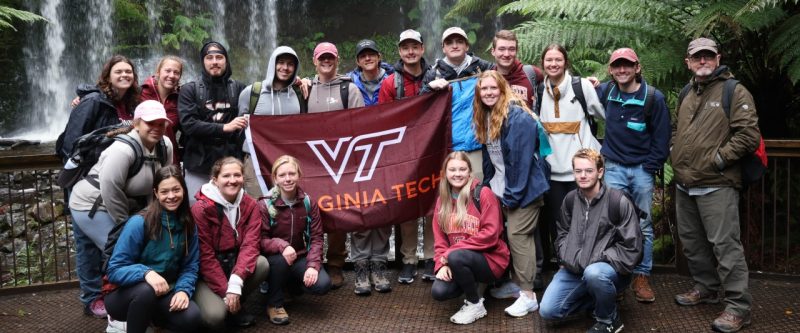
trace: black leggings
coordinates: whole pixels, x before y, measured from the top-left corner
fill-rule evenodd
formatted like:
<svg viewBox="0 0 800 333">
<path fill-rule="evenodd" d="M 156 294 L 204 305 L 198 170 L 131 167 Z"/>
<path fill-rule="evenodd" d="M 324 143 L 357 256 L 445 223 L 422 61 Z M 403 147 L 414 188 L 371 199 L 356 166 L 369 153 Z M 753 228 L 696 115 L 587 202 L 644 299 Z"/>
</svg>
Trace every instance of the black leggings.
<svg viewBox="0 0 800 333">
<path fill-rule="evenodd" d="M 557 235 L 556 229 L 557 221 L 560 220 L 561 208 L 564 199 L 569 192 L 577 188 L 575 181 L 565 182 L 550 180 L 550 190 L 545 194 L 546 215 L 545 223 L 540 223 L 537 227 L 541 241 L 537 240 L 537 254 L 542 253 L 545 262 L 557 256 L 553 243 Z M 542 249 L 539 248 L 541 243 Z"/>
<path fill-rule="evenodd" d="M 471 250 L 455 250 L 450 253 L 447 259 L 452 275 L 451 281 L 447 282 L 437 278 L 434 282 L 431 291 L 433 298 L 438 301 L 443 301 L 457 297 L 463 292 L 470 303 L 477 303 L 480 299 L 480 294 L 478 296 L 477 283 L 493 283 L 496 279 L 485 257 L 479 252 Z"/>
<path fill-rule="evenodd" d="M 331 287 L 331 283 L 330 278 L 324 269 L 320 267 L 316 283 L 310 287 L 306 287 L 303 282 L 303 278 L 306 270 L 307 261 L 305 256 L 296 259 L 293 265 L 289 266 L 282 254 L 276 254 L 268 257 L 270 270 L 267 279 L 269 285 L 267 295 L 267 302 L 269 306 L 278 307 L 282 307 L 284 302 L 283 288 L 287 287 L 292 294 L 301 294 L 305 292 L 317 295 L 322 295 L 328 292 Z"/>
<path fill-rule="evenodd" d="M 169 312 L 170 304 L 174 291 L 160 297 L 156 296 L 153 288 L 146 281 L 133 285 L 119 288 L 105 296 L 106 309 L 113 319 L 127 322 L 127 331 L 132 333 L 145 332 L 151 322 L 157 326 L 166 328 L 171 331 L 184 332 L 193 332 L 197 330 L 201 321 L 200 311 L 196 303 L 190 299 L 188 308 L 182 311 Z"/>
</svg>

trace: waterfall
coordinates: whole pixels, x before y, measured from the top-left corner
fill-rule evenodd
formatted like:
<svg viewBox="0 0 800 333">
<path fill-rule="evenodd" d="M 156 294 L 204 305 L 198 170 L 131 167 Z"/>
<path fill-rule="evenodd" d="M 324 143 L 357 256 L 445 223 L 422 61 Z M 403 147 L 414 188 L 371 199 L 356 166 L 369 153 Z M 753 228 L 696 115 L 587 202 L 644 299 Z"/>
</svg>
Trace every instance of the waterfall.
<svg viewBox="0 0 800 333">
<path fill-rule="evenodd" d="M 441 45 L 441 36 L 443 29 L 441 19 L 443 15 L 441 7 L 441 2 L 437 0 L 419 0 L 418 4 L 421 14 L 421 21 L 422 25 L 419 30 L 423 37 L 426 53 L 426 59 L 431 65 L 437 59 L 442 58 L 443 56 Z"/>
<path fill-rule="evenodd" d="M 269 0 L 265 1 L 257 0 L 250 0 L 249 4 L 249 26 L 245 43 L 245 47 L 248 51 L 249 58 L 245 70 L 246 82 L 251 82 L 265 78 L 268 59 L 271 53 L 277 46 L 277 16 L 276 12 L 277 0 Z"/>
<path fill-rule="evenodd" d="M 212 39 L 220 43 L 227 48 L 231 46 L 228 42 L 226 34 L 225 23 L 226 9 L 225 5 L 225 1 L 221 0 L 208 0 L 209 6 L 214 24 L 211 28 L 210 34 Z"/>
</svg>

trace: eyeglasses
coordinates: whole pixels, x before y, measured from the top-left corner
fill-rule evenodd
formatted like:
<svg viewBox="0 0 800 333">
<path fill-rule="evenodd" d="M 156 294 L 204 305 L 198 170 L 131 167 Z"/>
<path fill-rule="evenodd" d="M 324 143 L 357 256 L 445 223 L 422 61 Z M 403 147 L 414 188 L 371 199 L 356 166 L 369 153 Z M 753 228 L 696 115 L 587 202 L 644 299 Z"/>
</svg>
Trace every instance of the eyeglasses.
<svg viewBox="0 0 800 333">
<path fill-rule="evenodd" d="M 712 53 L 707 53 L 703 52 L 701 53 L 696 53 L 690 56 L 689 59 L 694 62 L 698 62 L 702 60 L 709 61 L 715 60 L 717 56 L 716 54 Z"/>
<path fill-rule="evenodd" d="M 617 85 L 612 85 L 612 89 L 609 93 L 607 100 L 619 103 L 624 107 L 629 106 L 636 106 L 643 107 L 645 104 L 645 99 L 641 99 L 632 98 L 625 100 L 621 99 L 621 94 L 618 90 L 615 97 L 614 93 L 617 88 Z M 645 84 L 645 90 L 643 96 L 647 96 L 647 91 L 648 93 L 649 86 Z"/>
</svg>

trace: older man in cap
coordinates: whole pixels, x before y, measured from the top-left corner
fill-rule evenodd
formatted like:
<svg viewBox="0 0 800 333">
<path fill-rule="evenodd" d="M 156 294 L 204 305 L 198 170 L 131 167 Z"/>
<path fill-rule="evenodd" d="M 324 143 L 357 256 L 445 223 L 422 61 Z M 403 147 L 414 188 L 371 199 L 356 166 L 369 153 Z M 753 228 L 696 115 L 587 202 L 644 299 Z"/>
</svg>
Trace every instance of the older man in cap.
<svg viewBox="0 0 800 333">
<path fill-rule="evenodd" d="M 670 116 L 663 93 L 647 83 L 642 77 L 639 59 L 635 51 L 630 48 L 619 48 L 612 53 L 609 62 L 608 71 L 612 80 L 598 87 L 598 95 L 606 111 L 606 122 L 605 139 L 601 151 L 606 160 L 605 181 L 610 188 L 620 189 L 630 194 L 638 208 L 649 216 L 640 219 L 640 227 L 644 237 L 643 259 L 633 270 L 634 275 L 631 287 L 638 302 L 649 303 L 655 301 L 655 294 L 648 281 L 652 267 L 653 240 L 654 236 L 652 222 L 650 215 L 654 183 L 654 174 L 661 169 L 669 153 L 670 125 Z"/>
<path fill-rule="evenodd" d="M 671 158 L 677 186 L 676 196 L 677 226 L 692 277 L 695 283 L 690 291 L 674 296 L 679 305 L 690 306 L 702 303 L 719 303 L 719 291 L 724 291 L 725 310 L 712 323 L 712 329 L 721 332 L 735 332 L 750 324 L 752 297 L 748 290 L 748 269 L 740 239 L 739 208 L 739 190 L 742 185 L 739 159 L 755 150 L 760 140 L 757 115 L 752 96 L 745 87 L 739 84 L 725 84 L 734 78 L 728 67 L 720 65 L 721 54 L 715 41 L 707 38 L 698 38 L 689 43 L 685 62 L 693 77 L 683 99 L 679 103 L 673 130 Z M 726 88 L 731 96 L 729 114 L 722 108 Z"/>
</svg>

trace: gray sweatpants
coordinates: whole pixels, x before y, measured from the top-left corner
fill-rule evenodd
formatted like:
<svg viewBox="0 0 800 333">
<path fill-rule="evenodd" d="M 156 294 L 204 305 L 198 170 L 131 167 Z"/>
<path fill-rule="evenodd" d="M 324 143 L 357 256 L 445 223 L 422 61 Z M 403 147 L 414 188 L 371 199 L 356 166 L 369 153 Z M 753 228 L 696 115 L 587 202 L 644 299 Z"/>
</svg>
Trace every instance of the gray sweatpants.
<svg viewBox="0 0 800 333">
<path fill-rule="evenodd" d="M 391 234 L 391 226 L 387 227 L 377 228 L 364 231 L 351 232 L 351 259 L 355 262 L 362 260 L 366 260 L 386 263 L 388 261 L 389 247 L 389 238 Z"/>
</svg>

